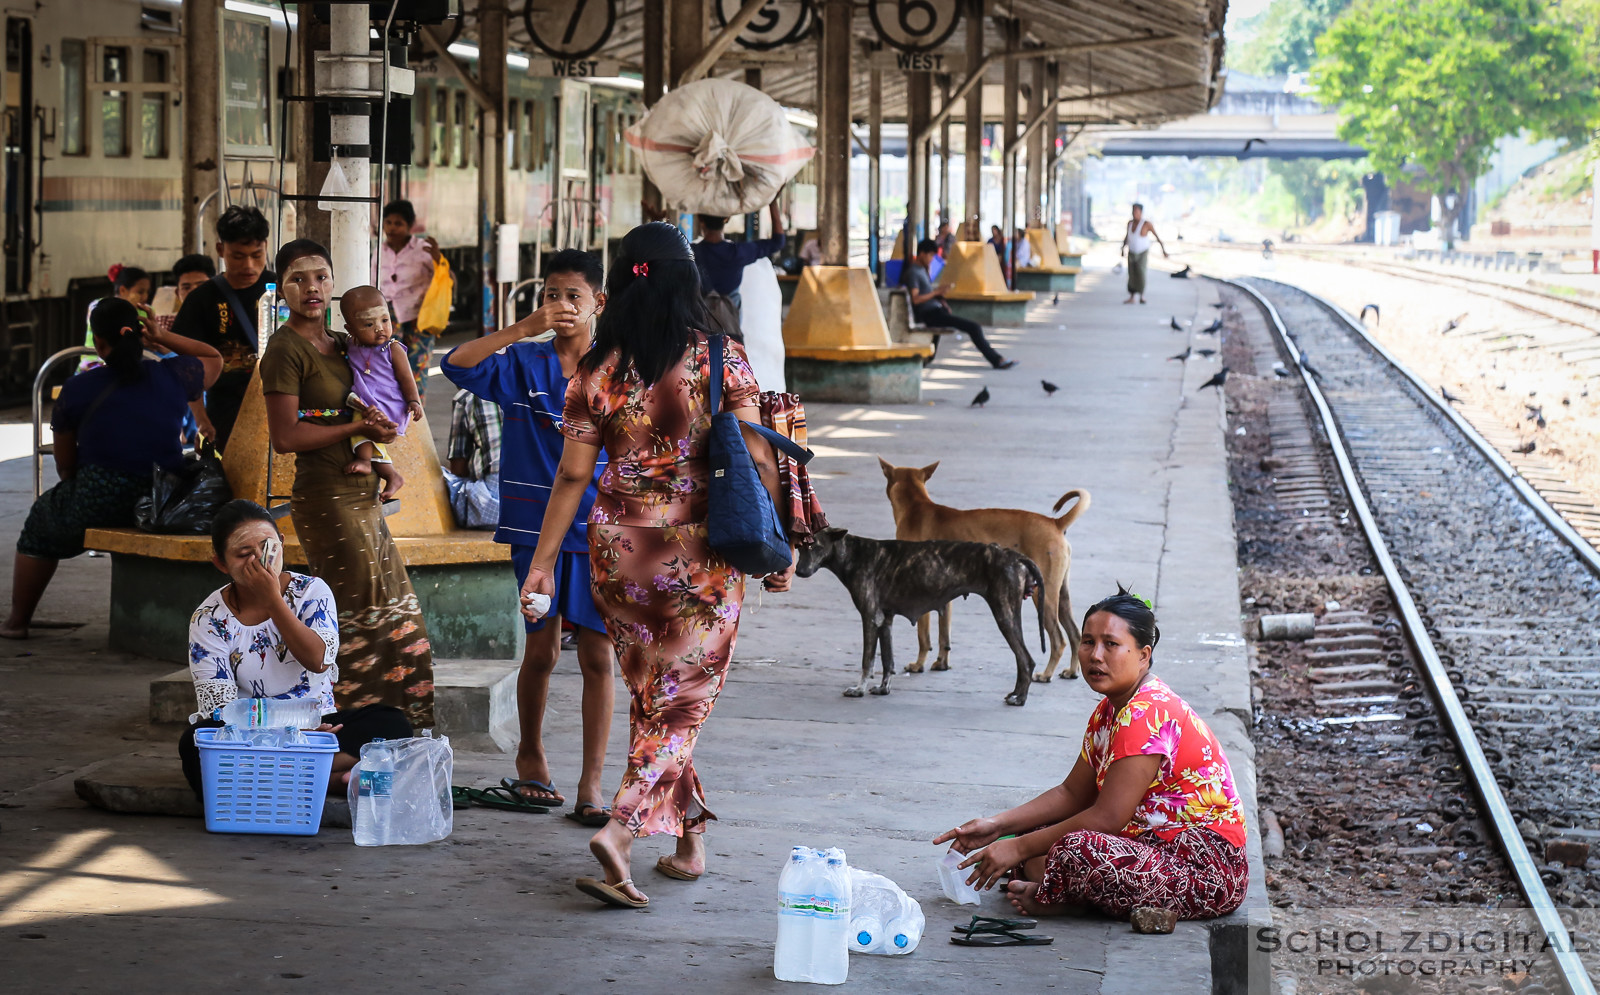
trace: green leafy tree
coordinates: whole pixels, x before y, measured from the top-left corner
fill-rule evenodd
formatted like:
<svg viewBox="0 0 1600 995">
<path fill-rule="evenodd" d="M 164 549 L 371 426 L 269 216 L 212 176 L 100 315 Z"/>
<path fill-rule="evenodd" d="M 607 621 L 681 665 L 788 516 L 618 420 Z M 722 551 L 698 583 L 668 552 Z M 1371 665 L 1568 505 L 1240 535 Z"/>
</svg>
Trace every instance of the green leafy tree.
<svg viewBox="0 0 1600 995">
<path fill-rule="evenodd" d="M 1242 25 L 1250 36 L 1229 60 L 1230 64 L 1247 73 L 1264 76 L 1271 76 L 1309 70 L 1316 59 L 1316 41 L 1349 5 L 1352 0 L 1273 0 L 1266 9 Z"/>
<path fill-rule="evenodd" d="M 1580 36 L 1538 0 L 1357 0 L 1320 39 L 1313 81 L 1321 101 L 1340 105 L 1340 137 L 1368 149 L 1373 164 L 1393 178 L 1405 165 L 1417 168 L 1440 195 L 1465 192 L 1485 170 L 1496 140 L 1525 130 L 1536 137 L 1584 138 L 1594 125 L 1600 106 L 1596 69 Z M 1443 197 L 1442 230 L 1451 233 L 1464 199 Z"/>
</svg>

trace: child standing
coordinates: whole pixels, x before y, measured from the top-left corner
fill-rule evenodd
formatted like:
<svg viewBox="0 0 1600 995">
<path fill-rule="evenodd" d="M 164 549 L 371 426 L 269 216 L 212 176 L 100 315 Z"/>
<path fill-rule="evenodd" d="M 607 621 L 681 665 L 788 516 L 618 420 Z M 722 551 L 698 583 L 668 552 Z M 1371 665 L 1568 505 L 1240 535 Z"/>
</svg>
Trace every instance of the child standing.
<svg viewBox="0 0 1600 995">
<path fill-rule="evenodd" d="M 494 540 L 510 544 L 519 590 L 528 573 L 564 445 L 561 427 L 568 382 L 591 343 L 593 317 L 605 307 L 604 276 L 598 259 L 591 253 L 568 248 L 551 256 L 538 310 L 510 327 L 457 347 L 445 358 L 440 370 L 452 383 L 501 406 L 503 416 L 500 519 Z M 525 623 L 528 636 L 518 680 L 520 743 L 516 758 L 517 776 L 502 781 L 529 806 L 558 807 L 566 801 L 554 786 L 541 737 L 551 675 L 560 654 L 561 619 L 571 620 L 578 628 L 577 658 L 582 675 L 583 758 L 574 810 L 567 817 L 591 827 L 603 826 L 610 817 L 600 787 L 613 702 L 614 650 L 592 595 L 586 520 L 597 493 L 591 481 L 571 526 L 562 540 L 551 611 L 538 621 Z M 556 338 L 541 342 L 523 341 L 553 330 Z"/>
<path fill-rule="evenodd" d="M 411 372 L 404 347 L 394 338 L 394 323 L 386 300 L 376 287 L 361 286 L 346 292 L 340 299 L 340 307 L 350 339 L 346 353 L 354 382 L 349 401 L 359 414 L 374 406 L 397 426 L 398 433 L 403 436 L 410 423 L 421 419 L 423 412 L 415 380 Z M 362 436 L 352 438 L 354 458 L 344 469 L 347 474 L 375 473 L 385 482 L 380 499 L 389 501 L 404 485 L 404 478 L 395 468 L 384 447 Z"/>
</svg>

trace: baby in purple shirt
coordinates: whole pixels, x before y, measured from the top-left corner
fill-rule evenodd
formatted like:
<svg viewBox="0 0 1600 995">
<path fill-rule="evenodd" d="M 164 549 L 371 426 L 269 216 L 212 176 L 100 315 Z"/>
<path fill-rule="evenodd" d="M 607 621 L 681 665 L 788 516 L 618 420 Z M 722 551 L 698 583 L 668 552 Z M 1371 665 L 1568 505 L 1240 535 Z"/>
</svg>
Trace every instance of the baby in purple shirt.
<svg viewBox="0 0 1600 995">
<path fill-rule="evenodd" d="M 378 288 L 363 285 L 344 292 L 339 304 L 350 339 L 346 352 L 354 383 L 348 402 L 359 412 L 373 406 L 397 426 L 398 434 L 404 435 L 409 424 L 422 418 L 423 411 L 417 388 L 403 345 L 394 339 L 394 323 L 387 302 Z M 405 480 L 395 467 L 384 446 L 358 435 L 352 438 L 355 458 L 344 468 L 347 474 L 375 473 L 385 482 L 380 498 L 387 501 L 401 490 Z"/>
</svg>

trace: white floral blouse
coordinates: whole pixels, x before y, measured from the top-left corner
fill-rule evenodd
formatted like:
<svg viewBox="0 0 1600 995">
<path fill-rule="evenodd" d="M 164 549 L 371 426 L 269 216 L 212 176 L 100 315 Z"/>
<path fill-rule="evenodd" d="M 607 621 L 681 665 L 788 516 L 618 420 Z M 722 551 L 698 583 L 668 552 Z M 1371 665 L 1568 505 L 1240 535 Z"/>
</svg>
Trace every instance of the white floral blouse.
<svg viewBox="0 0 1600 995">
<path fill-rule="evenodd" d="M 272 619 L 253 626 L 242 624 L 223 600 L 221 588 L 211 594 L 194 612 L 189 628 L 189 663 L 195 686 L 198 710 L 190 721 L 211 717 L 214 710 L 239 697 L 292 699 L 314 697 L 321 703 L 324 715 L 336 711 L 332 689 L 339 675 L 335 662 L 339 646 L 337 612 L 332 592 L 323 579 L 291 572 L 284 599 L 298 618 L 323 638 L 325 671 L 314 674 L 292 656 Z"/>
</svg>

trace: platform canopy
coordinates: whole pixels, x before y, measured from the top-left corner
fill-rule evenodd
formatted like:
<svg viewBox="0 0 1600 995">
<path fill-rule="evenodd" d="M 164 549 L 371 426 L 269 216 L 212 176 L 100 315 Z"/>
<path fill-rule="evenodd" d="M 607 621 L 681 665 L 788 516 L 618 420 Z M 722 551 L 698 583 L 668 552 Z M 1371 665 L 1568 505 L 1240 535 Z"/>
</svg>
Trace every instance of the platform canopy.
<svg viewBox="0 0 1600 995">
<path fill-rule="evenodd" d="M 862 121 L 869 113 L 870 68 L 882 69 L 882 118 L 903 121 L 907 112 L 907 61 L 934 66 L 957 86 L 968 78 L 967 21 L 978 10 L 984 22 L 983 55 L 1005 52 L 1009 38 L 1016 39 L 1012 49 L 1038 49 L 1059 65 L 1061 119 L 1146 125 L 1206 112 L 1219 97 L 1227 0 L 932 0 L 927 4 L 885 0 L 866 0 L 852 4 L 851 118 Z M 646 0 L 508 0 L 508 43 L 532 57 L 531 72 L 543 74 L 554 49 L 581 53 L 599 38 L 610 11 L 615 11 L 603 41 L 581 58 L 598 61 L 602 72 L 645 73 L 646 36 L 661 45 L 675 23 L 684 23 L 677 8 L 700 0 L 662 0 L 662 38 L 646 30 Z M 771 0 L 717 60 L 708 75 L 744 78 L 746 70 L 760 69 L 760 88 L 791 108 L 814 110 L 819 102 L 819 23 L 826 0 Z M 703 37 L 691 46 L 697 53 L 721 32 L 724 22 L 737 16 L 744 0 L 704 0 Z M 999 119 L 1005 60 L 992 57 L 984 69 L 984 118 Z M 479 0 L 463 0 L 462 40 L 477 40 Z M 909 35 L 901 25 L 908 19 L 913 29 L 929 29 L 919 36 Z M 908 60 L 905 47 L 926 49 Z M 523 4 L 531 4 L 535 13 L 525 18 Z M 529 20 L 545 42 L 536 41 Z"/>
</svg>

